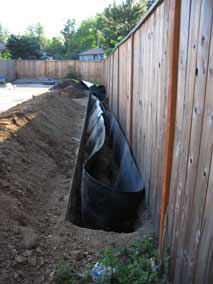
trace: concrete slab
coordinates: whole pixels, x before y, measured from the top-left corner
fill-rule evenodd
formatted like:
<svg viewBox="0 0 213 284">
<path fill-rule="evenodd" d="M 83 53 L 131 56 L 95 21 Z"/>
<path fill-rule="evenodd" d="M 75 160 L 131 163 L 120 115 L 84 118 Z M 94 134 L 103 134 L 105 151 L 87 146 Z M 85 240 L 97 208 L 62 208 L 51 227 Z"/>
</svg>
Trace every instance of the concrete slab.
<svg viewBox="0 0 213 284">
<path fill-rule="evenodd" d="M 33 96 L 37 96 L 42 94 L 48 91 L 52 86 L 52 85 L 32 84 L 20 84 L 15 86 L 11 85 L 7 87 L 3 86 L 0 85 L 0 113 L 1 113 L 25 101 L 32 99 Z"/>
</svg>

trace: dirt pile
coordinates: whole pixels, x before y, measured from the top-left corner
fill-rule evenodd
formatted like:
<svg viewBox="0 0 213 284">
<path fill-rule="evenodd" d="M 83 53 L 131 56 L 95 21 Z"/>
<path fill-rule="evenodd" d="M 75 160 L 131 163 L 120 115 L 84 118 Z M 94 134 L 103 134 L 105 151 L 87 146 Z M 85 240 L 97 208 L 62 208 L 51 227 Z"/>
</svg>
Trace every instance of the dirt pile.
<svg viewBox="0 0 213 284">
<path fill-rule="evenodd" d="M 108 233 L 79 228 L 69 223 L 63 222 L 69 193 L 69 188 L 74 168 L 76 156 L 85 119 L 88 97 L 83 89 L 74 84 L 53 90 L 24 103 L 0 115 L 0 241 L 0 284 L 7 284 L 20 283 L 24 284 L 37 283 L 54 283 L 55 265 L 64 259 L 69 261 L 74 268 L 84 267 L 86 263 L 95 261 L 96 249 L 109 244 L 115 244 L 125 242 L 132 238 L 138 238 L 144 235 L 144 230 L 151 229 L 149 222 L 144 229 L 132 234 L 124 234 Z"/>
</svg>

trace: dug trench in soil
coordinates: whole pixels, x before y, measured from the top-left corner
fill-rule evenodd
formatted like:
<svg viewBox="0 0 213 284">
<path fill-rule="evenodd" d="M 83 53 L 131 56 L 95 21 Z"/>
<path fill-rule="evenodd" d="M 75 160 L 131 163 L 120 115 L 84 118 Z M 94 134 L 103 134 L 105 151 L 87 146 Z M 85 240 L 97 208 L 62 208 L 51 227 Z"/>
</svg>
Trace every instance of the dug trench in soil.
<svg viewBox="0 0 213 284">
<path fill-rule="evenodd" d="M 73 174 L 76 158 L 85 119 L 88 97 L 86 92 L 78 84 L 70 82 L 68 85 L 58 88 L 15 107 L 0 115 L 0 242 L 0 284 L 7 284 L 54 283 L 55 266 L 63 260 L 68 261 L 73 268 L 83 270 L 86 264 L 96 262 L 96 251 L 108 245 L 120 246 L 134 239 L 142 239 L 153 230 L 148 217 L 143 220 L 143 226 L 135 232 L 130 234 L 122 234 L 84 229 L 64 221 L 65 212 L 69 194 L 70 182 Z"/>
<path fill-rule="evenodd" d="M 138 171 L 129 149 L 125 138 L 114 116 L 109 112 L 105 110 L 98 99 L 92 96 L 90 98 L 86 125 L 83 134 L 75 172 L 71 189 L 71 193 L 66 216 L 67 220 L 70 220 L 79 226 L 96 229 L 102 229 L 106 231 L 124 232 L 128 233 L 135 230 L 135 224 L 138 219 L 138 208 L 143 208 L 142 203 L 144 199 L 144 183 Z"/>
</svg>

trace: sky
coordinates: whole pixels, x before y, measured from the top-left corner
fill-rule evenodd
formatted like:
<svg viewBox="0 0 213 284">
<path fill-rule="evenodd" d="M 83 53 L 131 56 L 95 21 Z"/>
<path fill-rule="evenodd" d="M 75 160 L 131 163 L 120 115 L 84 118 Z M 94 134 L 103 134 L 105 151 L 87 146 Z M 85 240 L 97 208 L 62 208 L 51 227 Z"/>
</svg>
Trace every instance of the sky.
<svg viewBox="0 0 213 284">
<path fill-rule="evenodd" d="M 71 18 L 75 18 L 78 26 L 83 19 L 93 16 L 98 12 L 102 12 L 105 7 L 114 2 L 114 0 L 56 0 L 0 0 L 0 22 L 9 32 L 14 34 L 23 33 L 28 25 L 32 25 L 39 22 L 44 26 L 45 34 L 48 38 L 59 34 L 63 27 L 63 26 L 67 19 Z M 116 4 L 122 2 L 122 0 L 116 0 Z"/>
</svg>

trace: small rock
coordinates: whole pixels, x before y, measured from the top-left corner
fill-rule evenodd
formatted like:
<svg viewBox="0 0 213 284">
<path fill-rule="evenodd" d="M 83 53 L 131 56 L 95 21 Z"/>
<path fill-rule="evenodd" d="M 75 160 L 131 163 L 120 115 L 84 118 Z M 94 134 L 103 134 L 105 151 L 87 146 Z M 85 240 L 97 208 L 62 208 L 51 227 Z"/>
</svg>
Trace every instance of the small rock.
<svg viewBox="0 0 213 284">
<path fill-rule="evenodd" d="M 17 280 L 19 278 L 19 274 L 15 272 L 14 274 L 14 278 Z"/>
<path fill-rule="evenodd" d="M 55 272 L 56 271 L 52 271 L 49 276 L 50 276 L 51 281 L 52 280 L 54 276 Z"/>
<path fill-rule="evenodd" d="M 37 249 L 36 247 L 36 252 L 40 254 L 40 255 L 44 255 L 45 254 L 41 249 L 39 246 Z"/>
<path fill-rule="evenodd" d="M 11 251 L 14 256 L 18 255 L 17 254 L 17 250 L 13 248 Z"/>
<path fill-rule="evenodd" d="M 73 137 L 71 138 L 72 142 L 79 142 L 81 140 L 77 139 L 79 138 Z"/>
<path fill-rule="evenodd" d="M 71 255 L 74 260 L 78 261 L 84 258 L 84 252 L 77 250 L 75 250 L 71 252 Z"/>
<path fill-rule="evenodd" d="M 28 249 L 30 249 L 35 248 L 38 244 L 38 235 L 30 228 L 24 228 L 23 231 L 23 237 L 24 247 Z"/>
<path fill-rule="evenodd" d="M 10 173 L 11 171 L 12 170 L 10 166 L 8 166 L 7 169 Z"/>
<path fill-rule="evenodd" d="M 22 263 L 26 262 L 26 258 L 23 256 L 20 255 L 16 257 L 15 258 L 16 263 Z"/>
<path fill-rule="evenodd" d="M 30 257 L 28 259 L 28 263 L 33 266 L 36 266 L 37 264 L 37 260 L 35 256 Z"/>
<path fill-rule="evenodd" d="M 42 266 L 43 266 L 45 262 L 43 257 L 40 257 L 39 261 L 39 265 Z"/>
<path fill-rule="evenodd" d="M 32 251 L 30 250 L 26 250 L 23 255 L 26 257 L 32 256 Z"/>
</svg>

